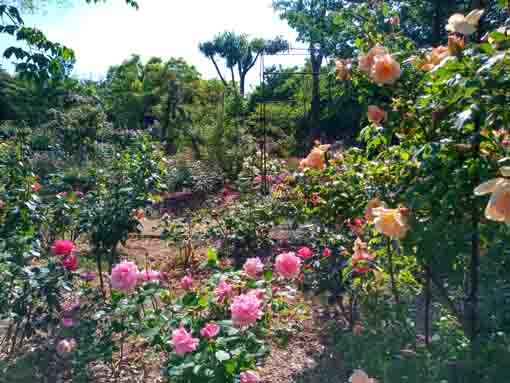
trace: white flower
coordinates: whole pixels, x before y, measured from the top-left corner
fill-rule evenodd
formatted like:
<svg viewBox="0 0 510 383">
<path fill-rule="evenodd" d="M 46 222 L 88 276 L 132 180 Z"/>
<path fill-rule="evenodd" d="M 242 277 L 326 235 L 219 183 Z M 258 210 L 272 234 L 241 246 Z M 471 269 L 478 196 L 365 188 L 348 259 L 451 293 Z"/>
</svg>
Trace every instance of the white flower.
<svg viewBox="0 0 510 383">
<path fill-rule="evenodd" d="M 446 30 L 452 33 L 459 33 L 465 36 L 468 36 L 475 33 L 477 27 L 480 19 L 484 12 L 484 10 L 478 10 L 472 10 L 469 14 L 465 16 L 459 13 L 454 14 L 449 18 Z"/>
</svg>

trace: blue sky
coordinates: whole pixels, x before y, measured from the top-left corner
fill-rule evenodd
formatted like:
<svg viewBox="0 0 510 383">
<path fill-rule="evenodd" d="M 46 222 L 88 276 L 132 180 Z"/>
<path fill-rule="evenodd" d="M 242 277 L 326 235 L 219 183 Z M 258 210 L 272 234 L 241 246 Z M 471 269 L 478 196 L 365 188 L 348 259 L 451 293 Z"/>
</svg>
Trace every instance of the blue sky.
<svg viewBox="0 0 510 383">
<path fill-rule="evenodd" d="M 271 0 L 139 0 L 140 10 L 135 10 L 127 6 L 123 0 L 108 0 L 107 4 L 88 5 L 82 0 L 75 0 L 75 6 L 59 7 L 50 7 L 42 14 L 25 16 L 26 24 L 40 28 L 51 40 L 63 43 L 75 50 L 77 61 L 74 74 L 80 77 L 97 79 L 104 75 L 109 66 L 119 63 L 134 53 L 139 54 L 145 59 L 154 56 L 164 57 L 182 57 L 196 66 L 205 78 L 217 77 L 213 65 L 197 51 L 199 42 L 209 39 L 217 33 L 227 29 L 257 37 L 270 38 L 280 34 L 294 45 L 296 34 L 274 12 L 271 7 Z M 266 64 L 278 63 L 289 65 L 302 63 L 304 59 L 293 57 L 267 58 Z M 251 73 L 249 84 L 255 84 L 258 80 L 258 66 Z M 3 35 L 0 41 L 0 51 L 9 43 Z M 5 67 L 8 63 L 3 58 L 0 64 Z"/>
</svg>

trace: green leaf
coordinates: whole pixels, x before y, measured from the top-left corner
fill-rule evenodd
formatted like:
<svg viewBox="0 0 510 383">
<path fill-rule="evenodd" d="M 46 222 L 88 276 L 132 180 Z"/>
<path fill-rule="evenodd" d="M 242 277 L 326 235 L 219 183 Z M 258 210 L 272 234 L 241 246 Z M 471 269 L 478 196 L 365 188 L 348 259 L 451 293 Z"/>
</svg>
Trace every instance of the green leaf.
<svg viewBox="0 0 510 383">
<path fill-rule="evenodd" d="M 273 278 L 273 274 L 272 270 L 266 270 L 263 275 L 264 275 L 264 277 L 265 281 L 270 282 Z"/>
<path fill-rule="evenodd" d="M 231 375 L 233 375 L 236 371 L 236 364 L 233 360 L 229 360 L 224 363 L 224 367 L 227 373 L 228 373 Z"/>
<path fill-rule="evenodd" d="M 231 358 L 230 354 L 222 350 L 218 351 L 215 354 L 216 359 L 222 362 L 229 360 Z"/>
<path fill-rule="evenodd" d="M 211 264 L 216 265 L 218 260 L 218 255 L 216 251 L 210 248 L 207 251 L 207 256 L 209 264 Z"/>
<path fill-rule="evenodd" d="M 151 340 L 159 333 L 159 327 L 153 327 L 155 328 L 150 328 L 146 330 L 141 334 L 143 337 L 148 339 Z"/>
<path fill-rule="evenodd" d="M 198 302 L 198 298 L 197 294 L 190 292 L 184 296 L 182 301 L 185 306 L 189 306 L 196 305 Z"/>
<path fill-rule="evenodd" d="M 389 6 L 386 2 L 383 6 L 382 10 L 384 17 L 388 17 L 389 15 Z"/>
</svg>

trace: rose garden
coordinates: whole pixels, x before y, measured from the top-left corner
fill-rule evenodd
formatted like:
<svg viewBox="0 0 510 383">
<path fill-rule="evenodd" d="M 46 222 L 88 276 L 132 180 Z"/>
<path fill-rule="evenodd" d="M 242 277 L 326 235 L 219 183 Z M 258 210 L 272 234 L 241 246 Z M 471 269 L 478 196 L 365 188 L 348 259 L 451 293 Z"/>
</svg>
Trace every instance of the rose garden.
<svg viewBox="0 0 510 383">
<path fill-rule="evenodd" d="M 0 71 L 0 100 L 22 118 L 0 118 L 0 382 L 168 382 L 183 383 L 332 382 L 371 383 L 507 382 L 510 378 L 510 268 L 508 243 L 510 216 L 510 26 L 506 26 L 510 8 L 506 1 L 461 2 L 425 3 L 382 1 L 274 1 L 273 8 L 310 47 L 311 57 L 302 68 L 272 73 L 249 95 L 239 83 L 222 75 L 216 62 L 223 59 L 231 70 L 238 65 L 240 75 L 262 55 L 290 49 L 283 41 L 257 41 L 229 32 L 201 45 L 199 50 L 214 63 L 221 80 L 203 80 L 194 67 L 179 59 L 153 59 L 145 64 L 135 57 L 111 69 L 105 84 L 71 82 L 56 69 L 73 52 L 26 27 L 16 6 L 0 1 L 0 33 L 12 34 L 43 52 L 39 58 L 22 49 L 5 54 L 20 59 L 14 76 Z M 55 105 L 28 103 L 20 102 L 28 94 Z M 306 88 L 320 98 L 307 108 Z M 262 106 L 272 118 L 261 131 Z M 45 116 L 44 128 L 31 123 L 33 116 Z M 311 78 L 292 76 L 292 71 L 311 71 Z M 313 69 L 318 56 L 330 61 Z M 428 20 L 436 8 L 438 20 Z M 269 98 L 281 101 L 261 105 Z"/>
</svg>

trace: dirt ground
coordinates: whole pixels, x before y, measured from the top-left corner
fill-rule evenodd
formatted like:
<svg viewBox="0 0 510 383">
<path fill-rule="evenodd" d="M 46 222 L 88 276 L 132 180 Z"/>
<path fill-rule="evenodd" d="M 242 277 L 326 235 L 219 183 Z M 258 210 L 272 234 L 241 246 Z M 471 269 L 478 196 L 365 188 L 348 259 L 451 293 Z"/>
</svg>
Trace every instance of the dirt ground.
<svg viewBox="0 0 510 383">
<path fill-rule="evenodd" d="M 337 383 L 342 381 L 342 366 L 339 354 L 329 342 L 327 327 L 331 324 L 331 320 L 323 315 L 318 315 L 320 308 L 314 311 L 314 306 L 310 303 L 312 310 L 311 318 L 305 322 L 302 329 L 291 336 L 288 343 L 284 347 L 275 341 L 271 341 L 271 351 L 269 355 L 260 365 L 258 371 L 264 383 Z M 185 270 L 174 267 L 175 250 L 167 248 L 157 237 L 158 233 L 149 228 L 155 222 L 148 222 L 142 238 L 130 240 L 122 250 L 128 255 L 142 261 L 148 253 L 151 261 L 157 263 L 164 269 L 172 269 L 175 280 L 184 275 Z M 126 363 L 119 378 L 120 382 L 132 383 L 137 382 L 159 382 L 159 363 L 157 354 L 151 360 L 143 359 L 143 353 L 131 344 Z M 107 376 L 112 374 L 104 371 L 106 366 L 97 366 L 97 383 L 114 382 Z M 196 249 L 197 262 L 205 256 L 206 249 Z"/>
<path fill-rule="evenodd" d="M 310 318 L 304 322 L 301 329 L 289 336 L 288 343 L 284 346 L 275 339 L 270 340 L 271 352 L 260 364 L 257 369 L 263 383 L 337 383 L 343 381 L 342 368 L 339 354 L 329 342 L 327 327 L 332 324 L 332 320 L 318 314 L 322 310 L 310 303 L 311 311 Z M 195 248 L 193 261 L 186 267 L 182 266 L 181 252 L 167 246 L 159 237 L 160 231 L 152 229 L 158 222 L 154 220 L 145 220 L 143 234 L 131 238 L 120 250 L 121 254 L 131 259 L 136 259 L 139 264 L 148 263 L 156 268 L 167 272 L 170 284 L 178 288 L 178 280 L 205 259 L 207 248 Z M 105 363 L 98 363 L 91 365 L 92 383 L 158 383 L 163 381 L 160 375 L 160 368 L 166 356 L 147 353 L 147 348 L 142 339 L 131 339 L 125 345 L 122 365 L 119 366 L 119 354 L 112 365 Z M 198 273 L 193 271 L 194 279 L 199 280 L 208 277 L 207 272 Z M 72 383 L 64 378 L 63 382 Z M 29 383 L 24 380 L 18 383 Z"/>
</svg>

